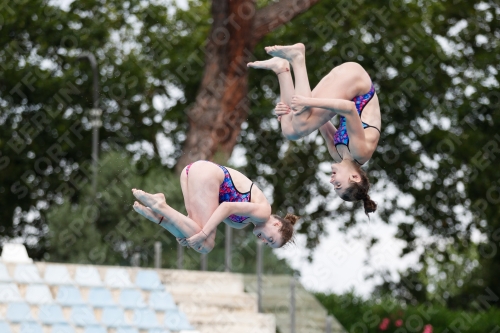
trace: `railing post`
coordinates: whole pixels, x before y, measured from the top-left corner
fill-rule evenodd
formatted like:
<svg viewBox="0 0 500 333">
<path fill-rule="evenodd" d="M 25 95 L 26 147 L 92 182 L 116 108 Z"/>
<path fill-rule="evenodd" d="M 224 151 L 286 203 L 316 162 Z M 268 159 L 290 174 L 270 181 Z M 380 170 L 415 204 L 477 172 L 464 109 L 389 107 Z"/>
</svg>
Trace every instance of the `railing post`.
<svg viewBox="0 0 500 333">
<path fill-rule="evenodd" d="M 225 232 L 225 236 L 226 240 L 225 245 L 225 271 L 230 273 L 231 269 L 231 252 L 232 232 L 232 228 L 227 225 L 226 223 Z"/>
<path fill-rule="evenodd" d="M 93 195 L 95 199 L 97 191 L 98 160 L 99 140 L 99 129 L 102 125 L 101 117 L 102 111 L 99 107 L 99 73 L 95 56 L 92 52 L 83 52 L 79 57 L 79 59 L 86 58 L 89 60 L 92 69 L 93 75 L 93 107 L 90 111 L 90 117 L 92 129 L 92 164 L 93 172 L 92 185 Z"/>
<path fill-rule="evenodd" d="M 183 246 L 178 243 L 177 248 L 177 268 L 179 269 L 183 269 L 183 258 L 184 250 Z"/>
<path fill-rule="evenodd" d="M 326 318 L 326 326 L 325 333 L 332 333 L 332 331 L 333 317 L 329 315 Z"/>
<path fill-rule="evenodd" d="M 201 269 L 202 271 L 206 271 L 207 269 L 207 254 L 204 253 L 200 255 L 201 259 Z"/>
<path fill-rule="evenodd" d="M 139 267 L 140 265 L 140 253 L 134 253 L 132 256 L 131 261 L 131 265 L 134 267 Z"/>
<path fill-rule="evenodd" d="M 296 313 L 295 305 L 296 281 L 294 276 L 292 276 L 290 286 L 290 294 L 291 292 L 290 299 L 290 317 L 291 333 L 295 333 L 296 332 L 295 327 L 295 322 L 296 316 L 295 311 Z"/>
<path fill-rule="evenodd" d="M 263 312 L 262 305 L 262 282 L 263 264 L 262 260 L 263 244 L 261 240 L 257 238 L 257 284 L 258 312 L 261 313 Z"/>
<path fill-rule="evenodd" d="M 155 268 L 159 269 L 160 267 L 161 269 L 161 258 L 162 246 L 161 242 L 157 241 L 154 243 L 155 261 Z"/>
</svg>

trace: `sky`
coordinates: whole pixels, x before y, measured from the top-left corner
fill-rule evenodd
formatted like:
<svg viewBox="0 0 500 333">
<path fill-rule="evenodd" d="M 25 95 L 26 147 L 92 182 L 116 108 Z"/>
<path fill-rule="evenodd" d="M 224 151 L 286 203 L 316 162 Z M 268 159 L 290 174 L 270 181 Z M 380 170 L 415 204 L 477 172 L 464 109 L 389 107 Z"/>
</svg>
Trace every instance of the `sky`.
<svg viewBox="0 0 500 333">
<path fill-rule="evenodd" d="M 395 238 L 396 227 L 388 225 L 379 220 L 371 222 L 360 222 L 355 229 L 346 234 L 338 230 L 339 225 L 332 221 L 326 226 L 327 234 L 321 240 L 319 245 L 312 255 L 313 259 L 311 263 L 306 258 L 308 253 L 305 247 L 305 237 L 298 237 L 295 245 L 274 251 L 281 258 L 286 258 L 289 264 L 300 272 L 300 281 L 305 288 L 312 291 L 342 293 L 353 290 L 358 294 L 365 297 L 369 296 L 376 284 L 381 282 L 380 278 L 367 279 L 366 276 L 375 270 L 389 270 L 393 277 L 397 277 L 398 270 L 404 270 L 408 267 L 416 264 L 418 258 L 415 254 L 404 258 L 400 258 L 401 249 L 405 246 L 403 242 Z M 370 259 L 366 246 L 366 240 L 356 238 L 357 233 L 368 237 L 373 236 L 380 238 L 380 242 L 370 251 Z M 371 220 L 376 220 L 375 215 Z M 369 264 L 365 263 L 369 258 Z"/>
<path fill-rule="evenodd" d="M 388 224 L 382 221 L 376 212 L 370 215 L 370 220 L 360 209 L 356 214 L 357 225 L 346 232 L 338 230 L 344 221 L 338 220 L 325 221 L 325 234 L 321 237 L 319 246 L 314 250 L 311 263 L 307 258 L 309 253 L 305 246 L 305 235 L 300 235 L 296 237 L 295 245 L 275 250 L 278 257 L 285 258 L 292 267 L 300 272 L 300 282 L 310 291 L 342 293 L 353 290 L 359 295 L 368 297 L 372 291 L 374 286 L 382 281 L 380 278 L 366 278 L 371 272 L 388 270 L 393 278 L 398 279 L 398 272 L 418 263 L 418 251 L 403 258 L 400 255 L 405 243 L 395 237 L 397 230 L 397 223 L 407 219 L 403 216 L 397 216 Z M 370 196 L 376 202 L 382 202 L 384 198 L 389 199 L 399 194 L 397 189 L 389 186 L 387 190 L 370 189 Z M 368 251 L 367 244 L 372 237 L 380 240 Z M 332 188 L 332 196 L 337 203 L 341 202 Z"/>
</svg>

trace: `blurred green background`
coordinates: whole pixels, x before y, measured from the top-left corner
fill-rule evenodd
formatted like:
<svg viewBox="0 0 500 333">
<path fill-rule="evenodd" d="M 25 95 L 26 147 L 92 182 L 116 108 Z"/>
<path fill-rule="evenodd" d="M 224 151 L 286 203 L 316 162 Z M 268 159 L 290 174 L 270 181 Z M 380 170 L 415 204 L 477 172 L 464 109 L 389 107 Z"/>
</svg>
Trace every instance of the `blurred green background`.
<svg viewBox="0 0 500 333">
<path fill-rule="evenodd" d="M 172 207 L 184 211 L 176 168 L 188 131 L 188 110 L 194 105 L 204 72 L 204 49 L 212 21 L 209 1 L 192 1 L 180 8 L 173 3 L 106 0 L 80 0 L 63 9 L 57 2 L 20 0 L 4 2 L 0 22 L 0 242 L 16 239 L 25 242 L 32 258 L 50 261 L 129 265 L 132 254 L 140 252 L 142 265 L 153 266 L 153 242 L 159 241 L 174 254 L 176 240 L 132 212 L 131 187 L 164 193 Z M 382 281 L 368 300 L 352 294 L 317 296 L 347 328 L 356 311 L 371 309 L 378 317 L 396 320 L 400 309 L 406 318 L 426 304 L 435 304 L 438 315 L 428 320 L 435 328 L 484 309 L 481 326 L 469 318 L 467 332 L 494 332 L 500 324 L 498 309 L 500 290 L 500 202 L 499 135 L 500 5 L 494 1 L 444 1 L 372 1 L 322 1 L 270 33 L 257 44 L 250 60 L 267 58 L 262 46 L 300 42 L 305 43 L 309 77 L 312 87 L 337 64 L 354 60 L 365 67 L 377 86 L 383 118 L 382 134 L 377 151 L 367 167 L 375 193 L 394 193 L 379 203 L 377 215 L 383 222 L 398 227 L 397 237 L 406 243 L 402 255 L 418 252 L 419 264 L 393 277 L 383 270 L 374 273 Z M 325 224 L 337 223 L 344 232 L 365 221 L 357 204 L 334 202 L 326 177 L 331 160 L 321 137 L 316 134 L 296 142 L 288 142 L 281 135 L 272 110 L 279 97 L 276 79 L 263 70 L 249 73 L 247 102 L 250 108 L 234 144 L 243 162 L 235 166 L 272 195 L 273 210 L 279 213 L 294 212 L 303 217 L 298 232 L 305 235 L 311 256 L 325 232 Z M 100 105 L 103 110 L 97 199 L 93 196 L 90 185 L 92 78 L 89 64 L 76 58 L 86 50 L 95 53 L 99 67 Z M 234 271 L 254 273 L 255 240 L 245 229 L 234 231 Z M 292 273 L 291 268 L 266 248 L 265 274 Z M 217 248 L 209 255 L 209 270 L 223 270 L 223 231 L 221 227 Z M 187 252 L 185 266 L 191 270 L 199 268 L 199 255 Z M 175 267 L 174 255 L 164 257 L 163 267 Z M 476 307 L 482 294 L 492 308 Z M 369 329 L 380 330 L 379 322 L 369 318 Z M 259 9 L 274 2 L 257 1 Z M 368 242 L 368 248 L 379 243 L 375 237 Z"/>
</svg>

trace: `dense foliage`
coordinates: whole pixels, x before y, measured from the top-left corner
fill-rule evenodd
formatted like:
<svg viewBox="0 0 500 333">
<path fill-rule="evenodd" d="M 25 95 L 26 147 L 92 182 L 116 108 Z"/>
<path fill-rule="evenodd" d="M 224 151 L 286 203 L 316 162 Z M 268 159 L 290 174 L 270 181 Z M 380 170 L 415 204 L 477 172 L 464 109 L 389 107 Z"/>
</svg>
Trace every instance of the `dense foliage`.
<svg viewBox="0 0 500 333">
<path fill-rule="evenodd" d="M 378 333 L 382 332 L 391 333 L 416 332 L 422 333 L 443 332 L 462 332 L 481 333 L 485 332 L 494 333 L 500 329 L 500 310 L 492 306 L 491 299 L 484 295 L 480 295 L 474 304 L 475 311 L 451 310 L 441 304 L 426 302 L 418 306 L 408 306 L 386 299 L 364 299 L 352 293 L 346 293 L 341 295 L 329 294 L 315 294 L 319 301 L 324 305 L 328 312 L 336 318 L 348 332 L 357 332 Z"/>
</svg>

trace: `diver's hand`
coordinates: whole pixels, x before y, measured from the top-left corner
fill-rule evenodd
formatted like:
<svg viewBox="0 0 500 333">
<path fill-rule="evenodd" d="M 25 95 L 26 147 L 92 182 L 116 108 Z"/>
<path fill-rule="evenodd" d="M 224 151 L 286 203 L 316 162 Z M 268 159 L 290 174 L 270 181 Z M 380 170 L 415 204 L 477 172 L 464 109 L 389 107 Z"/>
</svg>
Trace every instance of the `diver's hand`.
<svg viewBox="0 0 500 333">
<path fill-rule="evenodd" d="M 207 236 L 203 231 L 200 231 L 200 232 L 192 236 L 186 240 L 189 246 L 194 249 L 197 250 L 201 250 L 201 249 L 203 246 L 204 241 L 206 240 Z"/>
<path fill-rule="evenodd" d="M 292 98 L 291 103 L 291 108 L 293 111 L 294 115 L 298 115 L 302 113 L 306 110 L 308 109 L 307 100 L 307 98 L 303 96 L 298 95 L 294 95 Z"/>
<path fill-rule="evenodd" d="M 275 112 L 278 119 L 278 121 L 280 121 L 282 116 L 288 114 L 292 111 L 290 107 L 284 103 L 280 102 L 276 105 L 275 110 Z"/>
<path fill-rule="evenodd" d="M 186 247 L 189 246 L 186 238 L 176 238 L 177 242 L 182 246 Z"/>
</svg>

